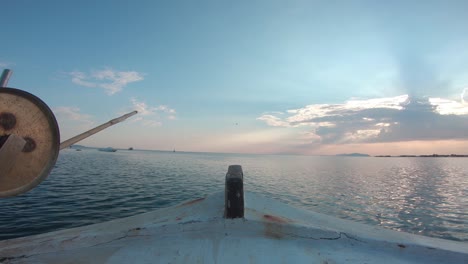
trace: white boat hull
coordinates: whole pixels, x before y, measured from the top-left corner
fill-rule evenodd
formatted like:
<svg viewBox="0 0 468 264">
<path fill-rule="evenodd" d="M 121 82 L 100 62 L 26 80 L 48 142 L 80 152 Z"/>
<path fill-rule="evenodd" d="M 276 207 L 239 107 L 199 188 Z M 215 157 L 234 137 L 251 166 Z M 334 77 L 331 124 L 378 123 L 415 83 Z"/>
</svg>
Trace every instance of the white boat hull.
<svg viewBox="0 0 468 264">
<path fill-rule="evenodd" d="M 219 193 L 207 197 L 168 208 L 98 224 L 10 240 L 0 241 L 0 261 L 7 263 L 323 263 L 468 263 L 468 244 L 464 243 L 420 236 L 373 227 L 316 213 L 297 209 L 273 200 L 251 193 L 245 193 L 245 219 L 224 219 L 224 193 Z"/>
</svg>

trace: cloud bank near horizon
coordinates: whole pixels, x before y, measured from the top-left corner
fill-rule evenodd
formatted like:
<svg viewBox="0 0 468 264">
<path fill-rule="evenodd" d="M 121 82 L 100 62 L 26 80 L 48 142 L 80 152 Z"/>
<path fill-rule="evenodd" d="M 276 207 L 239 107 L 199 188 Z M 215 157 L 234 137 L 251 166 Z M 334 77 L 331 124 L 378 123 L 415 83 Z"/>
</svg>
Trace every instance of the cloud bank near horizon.
<svg viewBox="0 0 468 264">
<path fill-rule="evenodd" d="M 325 144 L 341 144 L 374 143 L 412 141 L 468 139 L 466 132 L 468 128 L 468 104 L 463 99 L 466 93 L 466 88 L 462 94 L 462 100 L 458 101 L 439 98 L 418 98 L 407 95 L 392 97 L 361 100 L 350 100 L 340 104 L 315 104 L 296 109 L 288 110 L 284 113 L 266 113 L 257 118 L 272 127 L 280 127 L 295 130 L 307 141 L 306 146 L 319 146 Z"/>
</svg>

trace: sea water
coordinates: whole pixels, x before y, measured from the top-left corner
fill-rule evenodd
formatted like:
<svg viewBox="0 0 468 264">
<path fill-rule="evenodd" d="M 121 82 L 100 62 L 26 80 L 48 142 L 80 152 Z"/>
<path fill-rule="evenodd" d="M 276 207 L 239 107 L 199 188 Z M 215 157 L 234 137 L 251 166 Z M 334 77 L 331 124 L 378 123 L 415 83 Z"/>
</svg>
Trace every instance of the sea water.
<svg viewBox="0 0 468 264">
<path fill-rule="evenodd" d="M 224 154 L 122 150 L 112 153 L 88 149 L 78 151 L 68 149 L 61 152 L 53 171 L 45 181 L 28 193 L 12 198 L 0 199 L 0 240 L 30 235 L 97 223 L 142 213 L 174 205 L 186 200 L 203 197 L 216 192 L 224 192 L 224 178 L 229 165 L 240 164 L 244 171 L 244 187 L 247 192 L 255 192 L 267 197 L 281 201 L 292 206 L 341 218 L 400 231 L 428 236 L 460 241 L 468 241 L 468 158 L 420 158 L 414 157 L 400 158 L 310 156 Z"/>
</svg>

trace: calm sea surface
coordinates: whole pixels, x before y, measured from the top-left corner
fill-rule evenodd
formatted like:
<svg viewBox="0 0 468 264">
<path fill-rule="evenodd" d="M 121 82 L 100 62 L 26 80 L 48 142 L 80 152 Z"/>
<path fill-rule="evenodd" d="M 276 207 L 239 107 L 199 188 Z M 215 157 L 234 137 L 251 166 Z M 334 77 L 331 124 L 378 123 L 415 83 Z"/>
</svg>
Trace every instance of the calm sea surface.
<svg viewBox="0 0 468 264">
<path fill-rule="evenodd" d="M 36 188 L 24 195 L 0 200 L 0 239 L 12 238 L 97 223 L 117 218 L 139 214 L 224 190 L 224 178 L 228 165 L 237 164 L 243 165 L 246 191 L 256 192 L 297 207 L 363 223 L 428 236 L 468 242 L 468 158 L 421 158 L 321 157 L 262 155 L 216 154 L 140 151 L 118 151 L 114 153 L 99 152 L 93 149 L 86 149 L 82 151 L 68 150 L 62 151 L 51 175 Z"/>
</svg>

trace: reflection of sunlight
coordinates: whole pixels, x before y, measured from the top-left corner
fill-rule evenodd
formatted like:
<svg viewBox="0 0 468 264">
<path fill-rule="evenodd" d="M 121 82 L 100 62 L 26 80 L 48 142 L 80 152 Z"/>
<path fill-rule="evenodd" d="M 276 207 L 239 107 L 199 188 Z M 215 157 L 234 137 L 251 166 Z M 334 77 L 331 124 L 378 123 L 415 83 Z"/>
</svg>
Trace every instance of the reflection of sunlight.
<svg viewBox="0 0 468 264">
<path fill-rule="evenodd" d="M 464 101 L 460 102 L 455 101 L 441 98 L 429 98 L 429 100 L 430 104 L 436 107 L 436 110 L 439 114 L 444 115 L 467 115 L 468 113 L 468 106 Z"/>
</svg>

